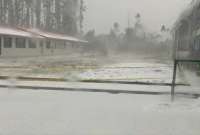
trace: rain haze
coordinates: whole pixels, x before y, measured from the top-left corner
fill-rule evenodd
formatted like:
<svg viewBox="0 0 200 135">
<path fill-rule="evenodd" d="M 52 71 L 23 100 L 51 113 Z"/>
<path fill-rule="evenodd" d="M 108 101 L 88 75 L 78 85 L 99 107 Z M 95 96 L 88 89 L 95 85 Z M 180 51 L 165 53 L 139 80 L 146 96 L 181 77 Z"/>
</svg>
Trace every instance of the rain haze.
<svg viewBox="0 0 200 135">
<path fill-rule="evenodd" d="M 187 4 L 192 1 L 189 0 L 86 0 L 87 9 L 85 17 L 86 17 L 85 24 L 85 29 L 86 31 L 90 29 L 95 29 L 97 33 L 105 33 L 109 32 L 109 31 L 112 26 L 114 22 L 118 22 L 121 26 L 121 30 L 128 26 L 128 16 L 130 16 L 130 25 L 133 25 L 135 21 L 134 18 L 137 13 L 141 13 L 142 21 L 148 31 L 158 32 L 160 30 L 161 26 L 161 25 L 165 25 L 169 27 L 171 27 L 175 21 L 176 19 L 185 7 L 189 5 Z"/>
<path fill-rule="evenodd" d="M 0 116 L 0 135 L 200 135 L 200 36 L 200 0 L 0 0 Z"/>
</svg>

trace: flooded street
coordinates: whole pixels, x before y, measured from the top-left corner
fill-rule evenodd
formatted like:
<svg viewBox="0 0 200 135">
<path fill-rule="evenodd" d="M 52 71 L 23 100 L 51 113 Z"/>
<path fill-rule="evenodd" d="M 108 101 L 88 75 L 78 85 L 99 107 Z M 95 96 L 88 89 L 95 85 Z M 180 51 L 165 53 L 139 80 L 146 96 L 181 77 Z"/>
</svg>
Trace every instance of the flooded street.
<svg viewBox="0 0 200 135">
<path fill-rule="evenodd" d="M 4 77 L 6 76 L 15 77 L 46 78 L 57 78 L 57 80 L 76 81 L 115 81 L 134 82 L 138 82 L 161 83 L 171 83 L 172 76 L 173 66 L 172 62 L 167 61 L 163 60 L 150 59 L 146 59 L 142 57 L 134 56 L 130 58 L 106 57 L 98 58 L 92 57 L 94 58 L 88 57 L 82 57 L 80 60 L 80 56 L 62 57 L 63 56 L 57 57 L 45 57 L 47 58 L 38 57 L 38 60 L 34 58 L 14 59 L 2 59 L 0 66 L 0 76 Z M 178 82 L 183 83 L 188 83 L 183 79 L 178 78 Z"/>
<path fill-rule="evenodd" d="M 84 135 L 104 134 L 107 135 L 118 135 L 125 134 L 136 135 L 140 134 L 145 135 L 151 135 L 160 134 L 167 135 L 171 134 L 176 135 L 199 135 L 199 131 L 200 127 L 199 123 L 200 119 L 199 115 L 200 107 L 200 99 L 190 99 L 182 97 L 179 97 L 175 103 L 171 103 L 168 96 L 131 95 L 122 94 L 118 95 L 106 94 L 62 92 L 39 91 L 21 90 L 16 91 L 5 89 L 1 89 L 0 94 L 0 104 L 1 108 L 0 115 L 0 133 L 6 135 L 18 134 L 23 135 L 35 135 L 39 134 L 52 135 L 56 134 L 61 135 L 67 134 Z"/>
<path fill-rule="evenodd" d="M 187 95 L 177 95 L 174 104 L 170 100 L 170 94 L 171 87 L 167 86 L 151 86 L 127 84 L 97 83 L 91 83 L 77 82 L 75 81 L 87 80 L 100 81 L 98 80 L 133 82 L 137 81 L 141 82 L 168 83 L 171 81 L 172 69 L 171 65 L 163 63 L 140 60 L 141 61 L 129 62 L 119 62 L 85 70 L 78 74 L 74 74 L 76 80 L 70 81 L 39 81 L 15 80 L 14 83 L 6 80 L 1 80 L 0 85 L 7 84 L 13 86 L 10 88 L 0 88 L 0 104 L 1 108 L 0 115 L 0 133 L 7 135 L 17 134 L 24 135 L 28 134 L 33 135 L 43 134 L 48 135 L 52 135 L 56 134 L 61 135 L 67 134 L 84 135 L 104 134 L 105 135 L 122 135 L 120 134 L 136 135 L 140 134 L 145 135 L 153 135 L 157 134 L 168 135 L 199 135 L 199 131 L 200 127 L 199 123 L 200 119 L 199 115 L 200 109 L 200 98 L 191 98 Z M 194 92 L 199 92 L 198 87 L 185 87 L 177 87 L 176 91 L 190 93 Z M 46 87 L 53 88 L 50 90 L 44 89 L 25 89 L 15 88 L 15 86 L 27 86 Z M 169 94 L 135 94 L 135 92 L 163 92 Z M 56 88 L 66 88 L 66 91 L 57 91 Z M 179 82 L 184 82 L 183 79 L 179 78 Z M 122 91 L 118 93 L 113 93 L 116 91 Z M 98 90 L 98 94 L 95 90 Z"/>
<path fill-rule="evenodd" d="M 200 0 L 94 0 L 0 0 L 0 135 L 200 135 L 200 37 Z"/>
</svg>

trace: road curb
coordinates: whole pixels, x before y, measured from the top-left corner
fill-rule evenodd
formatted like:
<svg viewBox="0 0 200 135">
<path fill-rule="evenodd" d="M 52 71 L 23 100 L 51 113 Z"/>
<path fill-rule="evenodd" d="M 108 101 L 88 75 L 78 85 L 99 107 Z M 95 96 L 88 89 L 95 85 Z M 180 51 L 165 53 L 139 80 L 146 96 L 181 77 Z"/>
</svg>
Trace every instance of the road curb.
<svg viewBox="0 0 200 135">
<path fill-rule="evenodd" d="M 81 92 L 96 93 L 100 93 L 117 94 L 129 94 L 146 95 L 169 95 L 172 93 L 164 91 L 163 92 L 149 91 L 142 91 L 120 90 L 115 90 L 103 89 L 99 89 L 83 88 L 75 88 L 59 87 L 53 87 L 43 86 L 39 87 L 37 86 L 15 85 L 14 86 L 8 85 L 0 85 L 0 88 L 10 88 L 15 89 L 13 88 L 25 90 L 43 91 L 58 91 L 75 92 Z M 192 96 L 190 97 L 195 98 L 200 98 L 200 94 L 194 93 L 193 94 L 189 93 L 181 92 L 177 92 L 176 95 Z"/>
</svg>

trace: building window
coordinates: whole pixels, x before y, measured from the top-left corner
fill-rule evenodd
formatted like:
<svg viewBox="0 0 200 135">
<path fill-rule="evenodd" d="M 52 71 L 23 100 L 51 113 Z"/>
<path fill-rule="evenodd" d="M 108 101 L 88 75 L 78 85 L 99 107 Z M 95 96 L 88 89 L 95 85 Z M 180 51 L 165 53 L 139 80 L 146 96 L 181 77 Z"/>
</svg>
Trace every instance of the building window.
<svg viewBox="0 0 200 135">
<path fill-rule="evenodd" d="M 70 42 L 66 42 L 64 43 L 68 46 L 72 46 L 72 43 Z"/>
<path fill-rule="evenodd" d="M 4 48 L 12 48 L 12 38 L 8 37 L 4 37 Z"/>
<path fill-rule="evenodd" d="M 36 42 L 32 40 L 29 40 L 29 48 L 36 48 Z"/>
<path fill-rule="evenodd" d="M 53 47 L 55 49 L 56 49 L 57 43 L 55 43 Z"/>
<path fill-rule="evenodd" d="M 16 48 L 26 48 L 26 40 L 23 38 L 16 38 Z"/>
<path fill-rule="evenodd" d="M 56 48 L 57 49 L 65 49 L 66 47 L 65 42 L 63 41 L 59 41 L 58 43 L 57 41 Z"/>
<path fill-rule="evenodd" d="M 43 41 L 40 41 L 40 47 L 43 48 Z"/>
<path fill-rule="evenodd" d="M 51 42 L 50 41 L 46 41 L 46 48 L 49 49 L 51 48 Z"/>
</svg>

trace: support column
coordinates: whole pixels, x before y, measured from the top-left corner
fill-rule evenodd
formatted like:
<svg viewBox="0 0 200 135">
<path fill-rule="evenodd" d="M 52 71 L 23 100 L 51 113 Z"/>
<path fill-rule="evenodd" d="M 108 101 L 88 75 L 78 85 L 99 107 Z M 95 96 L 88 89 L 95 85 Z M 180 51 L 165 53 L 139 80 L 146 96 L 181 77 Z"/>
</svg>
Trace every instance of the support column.
<svg viewBox="0 0 200 135">
<path fill-rule="evenodd" d="M 3 56 L 4 55 L 3 51 L 4 45 L 4 37 L 2 35 L 0 38 L 1 38 L 0 43 L 1 41 L 0 46 L 1 44 L 0 49 L 1 53 L 0 51 L 0 56 Z"/>
<path fill-rule="evenodd" d="M 2 37 L 0 35 L 0 56 L 2 56 Z"/>
<path fill-rule="evenodd" d="M 178 61 L 176 60 L 175 59 L 174 64 L 173 77 L 171 91 L 171 101 L 173 102 L 175 98 L 175 91 L 176 81 L 177 69 Z"/>
</svg>

